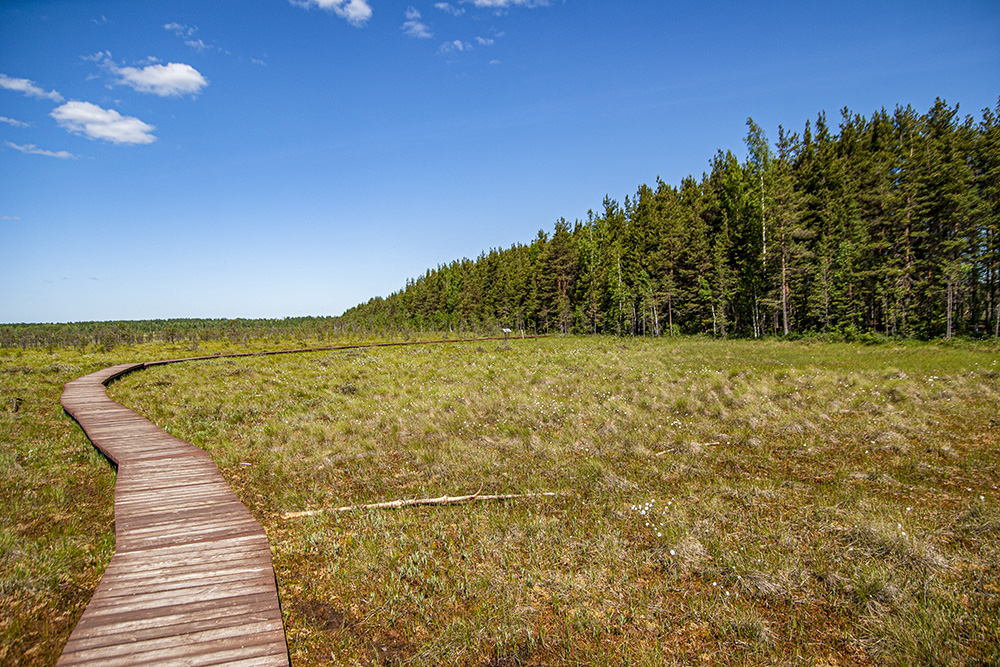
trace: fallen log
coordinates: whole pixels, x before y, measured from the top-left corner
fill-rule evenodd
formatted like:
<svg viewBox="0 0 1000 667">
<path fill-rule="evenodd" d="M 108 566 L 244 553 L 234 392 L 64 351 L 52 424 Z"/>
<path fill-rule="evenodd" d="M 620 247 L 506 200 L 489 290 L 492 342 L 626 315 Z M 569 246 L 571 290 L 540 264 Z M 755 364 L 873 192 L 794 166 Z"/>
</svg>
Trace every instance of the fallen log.
<svg viewBox="0 0 1000 667">
<path fill-rule="evenodd" d="M 366 504 L 285 513 L 281 515 L 281 519 L 290 519 L 314 516 L 328 512 L 344 512 L 368 509 L 394 509 L 406 507 L 426 505 L 445 505 L 476 501 L 506 500 L 537 497 L 549 497 L 563 495 L 557 492 L 543 492 L 515 494 L 481 495 L 478 491 L 473 494 L 462 496 L 443 496 L 435 498 L 402 499 L 390 501 Z"/>
</svg>

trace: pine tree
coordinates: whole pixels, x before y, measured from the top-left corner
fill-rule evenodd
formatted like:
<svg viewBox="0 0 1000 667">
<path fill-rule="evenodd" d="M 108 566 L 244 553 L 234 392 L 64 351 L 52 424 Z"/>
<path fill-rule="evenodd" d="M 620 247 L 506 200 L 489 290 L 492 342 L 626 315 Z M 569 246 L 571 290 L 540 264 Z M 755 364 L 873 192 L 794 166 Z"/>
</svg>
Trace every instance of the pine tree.
<svg viewBox="0 0 1000 667">
<path fill-rule="evenodd" d="M 739 289 L 741 276 L 748 268 L 740 264 L 742 247 L 737 246 L 741 217 L 744 207 L 743 172 L 735 156 L 728 150 L 724 155 L 720 150 L 715 157 L 707 184 L 706 214 L 708 219 L 711 239 L 709 283 L 714 329 L 723 337 L 739 333 L 741 306 L 745 306 L 744 294 Z"/>
<path fill-rule="evenodd" d="M 553 236 L 544 246 L 540 258 L 541 263 L 539 297 L 542 311 L 547 319 L 545 326 L 547 331 L 550 324 L 556 326 L 561 333 L 569 333 L 573 323 L 573 305 L 570 299 L 575 292 L 578 264 L 578 250 L 568 223 L 563 217 L 556 222 Z"/>
<path fill-rule="evenodd" d="M 622 335 L 626 316 L 626 285 L 622 270 L 622 260 L 624 252 L 626 228 L 626 215 L 616 201 L 607 196 L 604 200 L 604 216 L 598 220 L 601 227 L 601 236 L 605 243 L 606 251 L 603 255 L 602 273 L 605 279 L 604 292 L 606 318 L 612 322 L 615 334 Z"/>
<path fill-rule="evenodd" d="M 687 333 L 705 333 L 716 329 L 712 291 L 707 278 L 711 275 L 712 259 L 711 234 L 706 218 L 704 187 L 691 176 L 687 176 L 682 182 L 678 195 L 675 226 L 679 231 L 680 251 L 678 261 L 678 278 L 677 292 L 679 304 L 677 309 L 681 330 Z"/>
<path fill-rule="evenodd" d="M 604 315 L 601 305 L 601 286 L 605 281 L 602 272 L 603 263 L 601 259 L 604 247 L 602 236 L 602 228 L 597 222 L 591 209 L 585 223 L 577 228 L 574 233 L 579 251 L 579 261 L 578 296 L 575 301 L 580 314 L 579 319 L 584 325 L 584 330 L 594 334 L 598 333 L 603 327 Z"/>
<path fill-rule="evenodd" d="M 991 324 L 993 338 L 1000 338 L 1000 98 L 995 110 L 984 109 L 982 119 L 977 128 L 973 152 L 974 174 L 977 198 L 977 216 L 979 220 L 978 247 L 978 275 L 982 278 L 985 295 L 983 310 L 983 318 L 987 331 Z"/>
<path fill-rule="evenodd" d="M 794 178 L 793 166 L 799 148 L 797 135 L 788 135 L 780 125 L 776 159 L 772 160 L 771 187 L 771 199 L 772 235 L 775 239 L 778 270 L 777 299 L 772 298 L 780 307 L 782 334 L 787 337 L 793 328 L 792 317 L 794 311 L 792 290 L 807 255 L 803 245 L 810 237 L 800 223 L 800 198 Z"/>
<path fill-rule="evenodd" d="M 918 193 L 917 174 L 919 161 L 920 133 L 920 119 L 912 107 L 897 107 L 893 115 L 895 164 L 892 169 L 892 188 L 890 192 L 890 218 L 893 231 L 892 238 L 896 239 L 894 254 L 898 259 L 893 272 L 895 283 L 893 287 L 893 330 L 907 337 L 913 333 L 910 326 L 910 315 L 916 301 L 915 286 L 918 281 L 914 232 L 916 203 Z"/>
<path fill-rule="evenodd" d="M 968 226 L 971 210 L 970 201 L 972 174 L 968 161 L 961 155 L 962 135 L 956 122 L 957 108 L 953 109 L 939 98 L 924 119 L 924 134 L 918 174 L 918 194 L 915 204 L 916 217 L 919 223 L 917 265 L 921 278 L 919 295 L 923 314 L 920 333 L 927 337 L 943 334 L 949 339 L 953 334 L 956 299 L 960 299 L 959 287 L 967 274 Z"/>
<path fill-rule="evenodd" d="M 766 296 L 775 282 L 773 274 L 774 261 L 768 262 L 768 227 L 773 224 L 773 156 L 764 131 L 749 117 L 746 122 L 748 131 L 744 141 L 747 148 L 747 158 L 743 167 L 746 192 L 742 217 L 744 230 L 743 235 L 744 288 L 748 293 L 747 298 L 750 308 L 754 337 L 758 337 L 764 334 L 766 317 L 762 306 L 766 305 Z M 776 309 L 773 302 L 770 309 Z M 771 242 L 773 247 L 773 228 Z"/>
</svg>

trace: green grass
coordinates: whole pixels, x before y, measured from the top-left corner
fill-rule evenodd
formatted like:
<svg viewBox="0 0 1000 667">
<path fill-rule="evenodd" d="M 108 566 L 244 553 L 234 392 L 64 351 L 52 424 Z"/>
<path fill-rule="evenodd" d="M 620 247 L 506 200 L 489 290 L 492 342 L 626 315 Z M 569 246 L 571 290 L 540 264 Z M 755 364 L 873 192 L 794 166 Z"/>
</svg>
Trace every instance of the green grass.
<svg viewBox="0 0 1000 667">
<path fill-rule="evenodd" d="M 114 472 L 58 404 L 64 382 L 107 365 L 102 356 L 6 350 L 0 356 L 0 597 L 0 664 L 52 664 L 114 551 L 112 504 Z"/>
<path fill-rule="evenodd" d="M 900 345 L 562 338 L 205 361 L 147 370 L 114 384 L 110 393 L 180 437 L 211 451 L 226 478 L 267 530 L 271 542 L 293 663 L 446 665 L 609 664 L 996 664 L 1000 659 L 1000 425 L 1000 350 L 993 345 Z M 288 512 L 396 499 L 472 493 L 482 486 L 483 493 L 560 492 L 557 497 L 452 506 L 328 513 L 297 519 L 281 518 Z"/>
</svg>

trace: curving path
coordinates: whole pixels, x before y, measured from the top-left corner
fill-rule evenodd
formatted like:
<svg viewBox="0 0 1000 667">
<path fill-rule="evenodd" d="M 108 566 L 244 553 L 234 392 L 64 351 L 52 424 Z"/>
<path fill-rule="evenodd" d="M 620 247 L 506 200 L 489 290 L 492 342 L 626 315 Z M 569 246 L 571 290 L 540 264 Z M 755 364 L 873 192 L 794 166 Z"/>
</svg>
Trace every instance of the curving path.
<svg viewBox="0 0 1000 667">
<path fill-rule="evenodd" d="M 77 420 L 92 442 L 118 466 L 115 494 L 116 551 L 96 591 L 72 633 L 56 665 L 208 665 L 285 666 L 289 663 L 269 544 L 264 530 L 231 490 L 207 452 L 163 432 L 150 421 L 108 398 L 105 387 L 110 381 L 146 364 L 127 364 L 104 369 L 68 383 L 60 400 L 65 410 Z"/>
<path fill-rule="evenodd" d="M 231 490 L 207 452 L 166 433 L 140 415 L 108 398 L 106 385 L 129 372 L 161 364 L 208 359 L 418 344 L 501 340 L 488 338 L 352 345 L 201 357 L 113 366 L 66 383 L 60 404 L 81 426 L 94 445 L 116 464 L 115 511 L 116 552 L 56 664 L 60 666 L 205 665 L 237 665 L 247 667 L 288 666 L 289 662 L 269 544 L 264 530 Z"/>
</svg>

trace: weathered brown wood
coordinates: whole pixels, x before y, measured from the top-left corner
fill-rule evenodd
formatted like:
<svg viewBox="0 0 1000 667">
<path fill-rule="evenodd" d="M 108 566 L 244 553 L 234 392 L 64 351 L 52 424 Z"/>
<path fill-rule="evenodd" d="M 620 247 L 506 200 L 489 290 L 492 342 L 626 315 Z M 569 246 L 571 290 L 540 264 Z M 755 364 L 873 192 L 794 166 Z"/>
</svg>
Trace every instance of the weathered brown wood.
<svg viewBox="0 0 1000 667">
<path fill-rule="evenodd" d="M 67 383 L 61 401 L 66 411 L 76 419 L 93 443 L 119 468 L 115 490 L 116 551 L 97 589 L 65 647 L 56 665 L 237 665 L 269 667 L 289 664 L 269 545 L 264 530 L 234 494 L 207 453 L 164 432 L 149 421 L 108 398 L 105 384 L 129 372 L 143 368 L 145 364 L 128 364 L 107 368 Z"/>
</svg>

